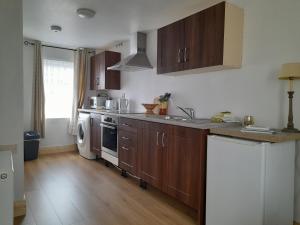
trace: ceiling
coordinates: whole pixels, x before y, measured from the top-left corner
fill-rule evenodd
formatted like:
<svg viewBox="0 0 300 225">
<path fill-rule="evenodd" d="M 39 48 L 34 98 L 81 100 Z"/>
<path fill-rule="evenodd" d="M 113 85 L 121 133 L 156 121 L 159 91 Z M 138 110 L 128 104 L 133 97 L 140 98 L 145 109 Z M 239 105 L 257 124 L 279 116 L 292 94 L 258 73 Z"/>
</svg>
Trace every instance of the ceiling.
<svg viewBox="0 0 300 225">
<path fill-rule="evenodd" d="M 68 47 L 86 47 L 101 48 L 115 42 L 129 39 L 130 35 L 137 31 L 146 31 L 153 30 L 184 17 L 215 2 L 214 0 L 23 0 L 23 27 L 24 37 L 34 39 L 40 40 L 45 43 Z M 95 17 L 91 19 L 85 19 L 79 18 L 76 14 L 77 8 L 89 8 L 96 11 Z M 62 26 L 62 32 L 56 33 L 48 29 L 52 25 L 58 25 Z"/>
</svg>

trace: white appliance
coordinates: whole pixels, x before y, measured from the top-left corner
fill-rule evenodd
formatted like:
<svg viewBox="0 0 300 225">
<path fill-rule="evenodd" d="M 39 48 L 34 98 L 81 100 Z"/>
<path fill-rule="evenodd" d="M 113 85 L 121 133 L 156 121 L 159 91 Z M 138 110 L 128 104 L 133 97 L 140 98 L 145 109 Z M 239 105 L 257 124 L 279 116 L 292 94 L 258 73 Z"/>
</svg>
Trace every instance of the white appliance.
<svg viewBox="0 0 300 225">
<path fill-rule="evenodd" d="M 108 97 L 90 97 L 90 108 L 95 109 L 104 109 L 105 107 L 106 102 L 107 98 Z"/>
<path fill-rule="evenodd" d="M 118 166 L 118 117 L 109 115 L 102 115 L 101 118 L 101 136 L 102 134 L 101 141 L 101 157 L 107 161 L 108 161 L 117 166 Z"/>
<path fill-rule="evenodd" d="M 0 224 L 7 225 L 13 225 L 13 212 L 14 192 L 14 171 L 13 164 L 12 155 L 10 151 L 0 151 Z"/>
<path fill-rule="evenodd" d="M 85 158 L 88 159 L 95 159 L 96 157 L 96 155 L 90 151 L 90 114 L 86 113 L 80 113 L 78 118 L 77 129 L 77 145 L 79 150 L 79 154 Z"/>
<path fill-rule="evenodd" d="M 115 111 L 113 110 L 118 110 L 118 100 L 112 99 L 108 100 L 106 100 L 105 106 L 106 110 L 110 110 Z"/>
<path fill-rule="evenodd" d="M 206 225 L 215 225 L 219 224 L 226 225 L 293 225 L 294 188 L 295 142 L 275 143 L 265 143 L 228 138 L 217 136 L 209 136 L 208 141 L 207 164 L 207 184 L 206 207 Z"/>
</svg>

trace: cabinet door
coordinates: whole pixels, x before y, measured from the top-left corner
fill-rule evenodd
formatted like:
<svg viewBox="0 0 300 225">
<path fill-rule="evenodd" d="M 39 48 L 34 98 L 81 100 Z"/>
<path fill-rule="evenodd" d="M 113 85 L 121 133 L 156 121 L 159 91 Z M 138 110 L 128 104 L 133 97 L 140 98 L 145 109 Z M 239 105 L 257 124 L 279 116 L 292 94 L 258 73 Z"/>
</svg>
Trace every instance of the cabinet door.
<svg viewBox="0 0 300 225">
<path fill-rule="evenodd" d="M 96 56 L 92 56 L 90 60 L 91 60 L 90 63 L 90 90 L 96 90 L 96 81 L 95 83 L 96 79 Z"/>
<path fill-rule="evenodd" d="M 155 187 L 162 189 L 162 155 L 163 148 L 162 143 L 162 136 L 164 132 L 167 133 L 167 126 L 162 124 L 157 123 L 145 122 L 143 125 L 143 145 L 141 153 L 141 165 L 140 174 L 142 179 Z"/>
<path fill-rule="evenodd" d="M 118 136 L 119 142 L 119 152 L 118 150 L 119 158 L 119 167 L 124 170 L 132 174 L 132 175 L 136 175 L 137 167 L 137 134 L 133 132 L 126 131 L 121 129 Z"/>
<path fill-rule="evenodd" d="M 99 82 L 97 88 L 97 90 L 101 90 L 105 89 L 106 75 L 105 57 L 105 52 L 98 54 L 97 57 L 97 61 L 99 72 Z"/>
<path fill-rule="evenodd" d="M 121 54 L 117 52 L 106 51 L 105 54 L 105 89 L 114 90 L 120 90 L 120 71 L 112 70 L 107 70 L 107 67 L 113 66 L 121 60 Z"/>
<path fill-rule="evenodd" d="M 184 69 L 183 59 L 184 37 L 184 20 L 179 21 L 164 27 L 158 30 L 157 56 L 157 74 L 172 72 L 179 71 Z"/>
<path fill-rule="evenodd" d="M 164 149 L 164 181 L 163 190 L 167 193 L 193 208 L 198 209 L 199 207 L 199 201 L 200 195 L 205 196 L 205 182 L 206 152 L 206 134 L 201 130 L 176 126 L 172 126 L 169 133 L 168 141 L 169 145 L 168 148 Z"/>
<path fill-rule="evenodd" d="M 101 115 L 91 114 L 91 135 L 90 137 L 91 151 L 99 155 L 101 154 L 101 125 L 100 127 L 101 119 L 98 117 Z"/>
<path fill-rule="evenodd" d="M 184 70 L 191 69 L 200 68 L 212 66 L 223 65 L 223 56 L 224 34 L 225 10 L 225 2 L 221 2 L 223 3 L 218 4 L 193 15 L 188 17 L 184 20 L 185 34 L 185 46 L 183 51 Z"/>
</svg>

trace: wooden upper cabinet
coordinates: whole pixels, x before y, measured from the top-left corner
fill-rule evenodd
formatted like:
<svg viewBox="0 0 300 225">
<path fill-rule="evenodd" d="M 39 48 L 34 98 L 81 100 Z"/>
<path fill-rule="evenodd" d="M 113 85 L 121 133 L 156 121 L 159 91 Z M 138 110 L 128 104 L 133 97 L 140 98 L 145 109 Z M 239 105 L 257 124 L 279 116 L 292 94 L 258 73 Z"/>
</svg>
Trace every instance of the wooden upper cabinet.
<svg viewBox="0 0 300 225">
<path fill-rule="evenodd" d="M 242 50 L 243 28 L 243 10 L 233 5 L 226 2 L 222 2 L 216 5 L 199 12 L 184 19 L 159 29 L 158 32 L 157 69 L 157 73 L 160 74 L 193 69 L 200 69 L 199 72 L 219 70 L 230 68 L 240 68 L 242 61 Z M 176 51 L 178 54 L 178 61 L 174 61 Z M 169 58 L 173 59 L 171 62 Z"/>
<path fill-rule="evenodd" d="M 184 21 L 179 21 L 160 29 L 158 33 L 158 58 L 157 56 L 158 62 L 158 68 L 157 66 L 158 73 L 162 73 L 178 71 L 183 70 L 184 66 L 182 56 L 182 47 L 184 44 Z"/>
<path fill-rule="evenodd" d="M 105 89 L 120 90 L 120 71 L 111 70 L 107 70 L 108 67 L 112 66 L 117 63 L 121 60 L 121 54 L 117 52 L 107 51 L 103 52 L 91 57 L 90 83 L 90 89 L 93 90 L 101 90 Z"/>
</svg>

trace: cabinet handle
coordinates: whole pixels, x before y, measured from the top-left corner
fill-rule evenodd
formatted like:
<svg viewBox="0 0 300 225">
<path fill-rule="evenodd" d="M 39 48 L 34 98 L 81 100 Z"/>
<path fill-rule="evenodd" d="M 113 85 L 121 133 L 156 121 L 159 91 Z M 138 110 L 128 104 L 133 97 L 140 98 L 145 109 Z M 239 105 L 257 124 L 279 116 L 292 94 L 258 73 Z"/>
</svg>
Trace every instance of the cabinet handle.
<svg viewBox="0 0 300 225">
<path fill-rule="evenodd" d="M 159 132 L 156 133 L 157 141 L 156 143 L 158 147 L 159 144 L 159 139 L 158 141 L 159 137 Z"/>
<path fill-rule="evenodd" d="M 128 151 L 129 149 L 125 147 L 121 147 L 122 149 Z"/>
<path fill-rule="evenodd" d="M 92 127 L 93 124 L 93 118 L 90 118 L 90 123 Z"/>
<path fill-rule="evenodd" d="M 179 49 L 178 52 L 178 63 L 181 63 L 181 49 Z"/>
<path fill-rule="evenodd" d="M 165 133 L 163 131 L 162 140 L 162 146 L 165 147 Z"/>
<path fill-rule="evenodd" d="M 129 127 L 130 126 L 126 123 L 122 123 L 123 126 Z"/>
<path fill-rule="evenodd" d="M 130 138 L 123 136 L 121 138 L 124 140 L 128 140 Z"/>
<path fill-rule="evenodd" d="M 187 48 L 185 46 L 184 51 L 184 62 L 187 62 L 188 61 L 187 54 Z"/>
</svg>

